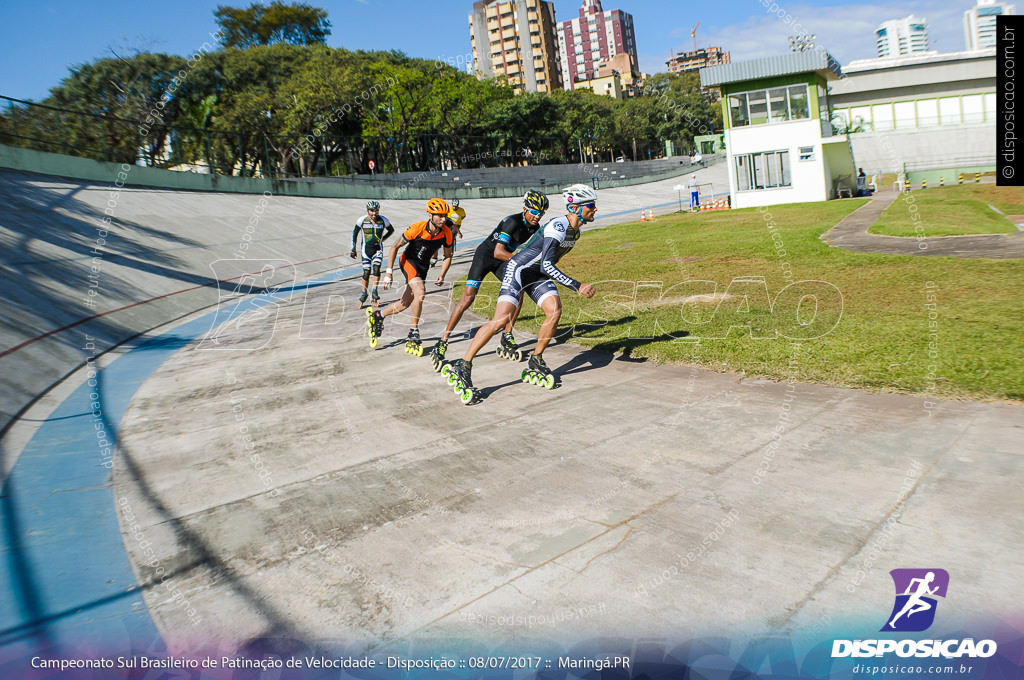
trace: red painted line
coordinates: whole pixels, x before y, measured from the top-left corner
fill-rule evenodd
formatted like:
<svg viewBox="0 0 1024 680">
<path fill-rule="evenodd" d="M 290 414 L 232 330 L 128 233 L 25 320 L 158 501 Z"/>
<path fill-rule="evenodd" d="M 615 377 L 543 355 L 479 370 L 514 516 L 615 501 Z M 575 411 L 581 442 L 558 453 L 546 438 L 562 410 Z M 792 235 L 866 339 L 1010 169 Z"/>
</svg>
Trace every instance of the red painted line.
<svg viewBox="0 0 1024 680">
<path fill-rule="evenodd" d="M 231 281 L 263 272 L 260 272 L 250 272 L 228 279 L 199 285 L 169 293 L 84 318 L 25 341 L 16 346 L 0 352 L 0 359 L 38 341 L 70 329 L 89 321 L 175 295 Z M 287 265 L 281 268 L 292 268 L 297 266 L 341 257 L 341 254 Z"/>
</svg>

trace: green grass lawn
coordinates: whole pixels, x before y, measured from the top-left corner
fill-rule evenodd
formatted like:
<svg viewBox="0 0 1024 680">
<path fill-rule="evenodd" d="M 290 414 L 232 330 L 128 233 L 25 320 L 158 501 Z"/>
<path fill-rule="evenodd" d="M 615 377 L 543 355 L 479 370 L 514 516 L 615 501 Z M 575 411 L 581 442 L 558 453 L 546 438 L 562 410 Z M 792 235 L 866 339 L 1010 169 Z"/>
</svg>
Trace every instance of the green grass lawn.
<svg viewBox="0 0 1024 680">
<path fill-rule="evenodd" d="M 695 365 L 722 372 L 887 391 L 986 400 L 1024 400 L 1024 307 L 1020 302 L 1024 262 L 854 253 L 823 244 L 817 237 L 865 201 L 857 200 L 778 206 L 763 214 L 755 209 L 658 217 L 654 222 L 625 224 L 586 232 L 578 246 L 559 263 L 565 272 L 598 288 L 592 300 L 561 288 L 564 309 L 559 331 L 562 338 L 636 359 Z M 474 311 L 490 316 L 498 283 L 491 278 L 482 289 Z M 528 300 L 520 319 L 520 327 L 535 333 L 544 315 Z"/>
<path fill-rule="evenodd" d="M 966 184 L 961 186 L 951 186 L 912 191 L 909 199 L 904 197 L 896 200 L 868 231 L 874 234 L 909 237 L 920 235 L 928 237 L 956 235 L 1014 233 L 1016 228 L 1005 215 L 1024 215 L 1024 187 L 1000 187 L 990 184 Z M 915 220 L 911 205 L 916 206 L 919 219 Z M 919 225 L 923 233 L 914 231 Z"/>
</svg>

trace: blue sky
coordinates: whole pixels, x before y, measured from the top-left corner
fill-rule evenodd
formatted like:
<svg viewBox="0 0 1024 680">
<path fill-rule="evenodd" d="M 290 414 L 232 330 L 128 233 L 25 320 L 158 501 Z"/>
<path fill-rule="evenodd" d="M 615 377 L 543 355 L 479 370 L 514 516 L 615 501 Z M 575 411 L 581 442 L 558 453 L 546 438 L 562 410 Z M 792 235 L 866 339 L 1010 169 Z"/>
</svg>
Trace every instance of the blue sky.
<svg viewBox="0 0 1024 680">
<path fill-rule="evenodd" d="M 881 21 L 914 13 L 928 20 L 931 48 L 946 52 L 963 50 L 962 13 L 975 4 L 973 0 L 872 2 L 757 0 L 721 0 L 717 2 L 674 0 L 603 0 L 604 9 L 619 9 L 633 14 L 642 71 L 651 73 L 665 70 L 665 60 L 673 50 L 692 49 L 691 27 L 701 21 L 697 34 L 698 46 L 716 45 L 730 51 L 733 62 L 788 52 L 787 37 L 798 23 L 842 63 L 875 56 L 873 30 Z M 217 28 L 213 15 L 217 5 L 248 6 L 252 0 L 176 0 L 172 2 L 98 0 L 0 0 L 0 95 L 39 101 L 68 74 L 69 67 L 102 57 L 144 50 L 187 55 L 203 44 Z M 434 59 L 440 57 L 456 59 L 471 52 L 467 17 L 473 6 L 471 0 L 304 0 L 327 10 L 333 29 L 328 44 L 349 49 L 398 49 L 412 56 Z M 555 0 L 556 18 L 560 21 L 577 16 L 580 0 Z M 781 17 L 767 10 L 772 4 L 780 8 Z"/>
</svg>

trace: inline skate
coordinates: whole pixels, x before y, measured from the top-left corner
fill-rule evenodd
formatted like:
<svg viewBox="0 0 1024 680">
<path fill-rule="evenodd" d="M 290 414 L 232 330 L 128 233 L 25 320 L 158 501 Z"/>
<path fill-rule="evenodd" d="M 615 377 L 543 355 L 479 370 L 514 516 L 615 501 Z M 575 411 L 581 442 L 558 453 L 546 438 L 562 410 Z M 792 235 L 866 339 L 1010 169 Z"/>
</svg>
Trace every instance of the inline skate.
<svg viewBox="0 0 1024 680">
<path fill-rule="evenodd" d="M 414 356 L 422 356 L 424 351 L 419 333 L 418 328 L 411 328 L 407 337 L 407 340 L 405 344 L 405 352 Z"/>
<path fill-rule="evenodd" d="M 448 384 L 454 388 L 455 395 L 456 393 L 464 405 L 469 405 L 475 402 L 479 398 L 479 393 L 477 389 L 473 387 L 471 377 L 472 363 L 459 359 L 445 365 L 446 370 L 446 377 Z"/>
<path fill-rule="evenodd" d="M 371 307 L 367 309 L 367 324 L 369 328 L 370 340 L 370 347 L 376 349 L 383 330 L 383 318 L 378 311 Z"/>
<path fill-rule="evenodd" d="M 542 386 L 549 390 L 554 388 L 556 384 L 556 380 L 554 375 L 544 361 L 541 355 L 534 354 L 530 356 L 527 368 L 522 371 L 521 378 L 523 382 Z"/>
<path fill-rule="evenodd" d="M 505 359 L 513 361 L 518 363 L 522 361 L 523 355 L 522 351 L 517 344 L 512 333 L 506 330 L 501 336 L 500 345 L 496 352 L 499 357 Z"/>
<path fill-rule="evenodd" d="M 431 350 L 430 357 L 435 373 L 440 372 L 445 364 L 445 355 L 448 345 L 447 341 L 439 340 Z"/>
</svg>

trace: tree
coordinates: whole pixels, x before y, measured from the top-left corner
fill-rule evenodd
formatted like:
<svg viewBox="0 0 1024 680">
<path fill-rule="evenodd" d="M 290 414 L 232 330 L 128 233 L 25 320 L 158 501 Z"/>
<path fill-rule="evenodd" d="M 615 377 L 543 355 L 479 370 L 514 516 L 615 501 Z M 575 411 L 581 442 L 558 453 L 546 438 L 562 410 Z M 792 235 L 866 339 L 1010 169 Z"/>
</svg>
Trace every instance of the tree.
<svg viewBox="0 0 1024 680">
<path fill-rule="evenodd" d="M 180 122 L 181 112 L 177 91 L 181 83 L 178 75 L 187 64 L 184 58 L 172 55 L 141 53 L 130 58 L 118 57 L 101 59 L 73 68 L 70 76 L 53 89 L 44 104 L 85 114 L 74 116 L 61 116 L 59 128 L 72 154 L 89 153 L 103 150 L 112 161 L 134 163 L 140 148 L 151 162 L 163 155 L 168 131 L 172 125 Z"/>
<path fill-rule="evenodd" d="M 220 5 L 214 13 L 220 28 L 221 43 L 226 47 L 244 48 L 282 43 L 294 45 L 305 45 L 324 44 L 331 31 L 331 26 L 325 10 L 304 3 L 286 4 L 280 0 L 275 0 L 270 5 L 254 4 L 244 10 Z"/>
</svg>

